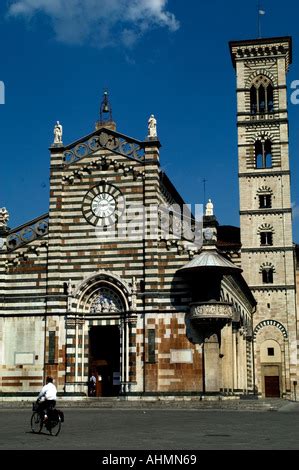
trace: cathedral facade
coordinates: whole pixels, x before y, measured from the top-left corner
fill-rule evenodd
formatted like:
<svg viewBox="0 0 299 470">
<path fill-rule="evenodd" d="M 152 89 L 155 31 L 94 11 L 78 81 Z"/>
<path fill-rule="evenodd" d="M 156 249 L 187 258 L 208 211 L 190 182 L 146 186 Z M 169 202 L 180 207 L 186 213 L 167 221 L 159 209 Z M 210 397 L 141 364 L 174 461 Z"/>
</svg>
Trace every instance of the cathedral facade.
<svg viewBox="0 0 299 470">
<path fill-rule="evenodd" d="M 160 167 L 160 145 L 154 115 L 148 120 L 148 137 L 142 141 L 127 136 L 116 130 L 107 94 L 103 98 L 99 120 L 93 132 L 68 145 L 63 144 L 62 125 L 57 121 L 50 153 L 50 211 L 17 228 L 8 229 L 8 213 L 3 207 L 0 214 L 0 397 L 35 395 L 48 375 L 52 375 L 62 396 L 120 396 L 130 399 L 147 397 L 260 396 L 295 397 L 297 381 L 297 333 L 295 251 L 292 239 L 286 86 L 286 73 L 291 60 L 291 38 L 273 38 L 268 40 L 230 42 L 231 55 L 237 74 L 240 204 L 241 228 L 219 225 L 209 200 L 203 214 L 192 214 L 170 180 Z M 96 388 L 90 389 L 89 378 L 94 375 Z"/>
</svg>

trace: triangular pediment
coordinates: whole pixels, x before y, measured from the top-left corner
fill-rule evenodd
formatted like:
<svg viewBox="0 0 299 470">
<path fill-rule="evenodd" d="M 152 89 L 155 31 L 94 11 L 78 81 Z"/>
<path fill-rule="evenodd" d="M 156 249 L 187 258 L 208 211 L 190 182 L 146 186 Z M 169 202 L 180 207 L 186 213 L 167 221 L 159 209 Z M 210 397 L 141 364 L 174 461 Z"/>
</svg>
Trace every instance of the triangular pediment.
<svg viewBox="0 0 299 470">
<path fill-rule="evenodd" d="M 68 166 L 71 164 L 76 163 L 102 149 L 106 149 L 110 152 L 120 155 L 132 160 L 142 163 L 145 155 L 145 147 L 150 143 L 146 141 L 140 141 L 103 126 L 92 133 L 64 147 L 63 151 L 64 157 L 64 164 Z"/>
</svg>

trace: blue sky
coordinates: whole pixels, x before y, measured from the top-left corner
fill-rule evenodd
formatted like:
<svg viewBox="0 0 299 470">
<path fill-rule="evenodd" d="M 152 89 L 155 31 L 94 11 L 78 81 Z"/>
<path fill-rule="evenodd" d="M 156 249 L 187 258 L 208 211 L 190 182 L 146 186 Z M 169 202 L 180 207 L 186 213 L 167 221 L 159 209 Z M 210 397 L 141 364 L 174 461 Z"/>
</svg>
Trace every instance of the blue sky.
<svg viewBox="0 0 299 470">
<path fill-rule="evenodd" d="M 5 83 L 6 98 L 5 105 L 0 105 L 1 158 L 0 177 L 0 207 L 6 206 L 10 213 L 10 226 L 14 227 L 48 211 L 49 173 L 49 147 L 53 140 L 53 126 L 58 119 L 63 125 L 65 145 L 93 131 L 103 91 L 107 86 L 110 95 L 114 119 L 120 132 L 141 140 L 146 137 L 148 116 L 154 113 L 158 122 L 158 133 L 161 143 L 161 164 L 187 203 L 203 203 L 203 178 L 207 179 L 206 194 L 213 199 L 216 214 L 221 224 L 239 225 L 238 198 L 235 76 L 229 54 L 228 41 L 255 38 L 257 34 L 257 2 L 253 0 L 215 0 L 211 2 L 195 0 L 16 0 L 0 0 L 0 33 L 1 55 L 0 80 Z M 263 7 L 267 14 L 262 17 L 262 34 L 267 37 L 289 35 L 293 36 L 293 63 L 287 81 L 299 80 L 299 44 L 298 25 L 299 5 L 295 0 L 276 1 L 264 0 Z M 289 101 L 292 184 L 292 199 L 294 206 L 294 239 L 299 242 L 299 136 L 299 106 L 292 105 Z"/>
</svg>

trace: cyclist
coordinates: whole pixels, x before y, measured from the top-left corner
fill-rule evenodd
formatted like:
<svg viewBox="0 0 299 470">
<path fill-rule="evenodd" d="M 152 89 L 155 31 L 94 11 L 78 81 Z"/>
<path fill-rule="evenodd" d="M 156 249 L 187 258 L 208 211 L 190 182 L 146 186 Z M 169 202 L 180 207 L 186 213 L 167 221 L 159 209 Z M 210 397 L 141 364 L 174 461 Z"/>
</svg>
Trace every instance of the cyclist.
<svg viewBox="0 0 299 470">
<path fill-rule="evenodd" d="M 44 421 L 47 421 L 48 417 L 48 412 L 49 410 L 54 408 L 56 404 L 57 392 L 56 386 L 53 383 L 53 378 L 49 376 L 46 379 L 46 385 L 44 385 L 40 392 L 38 396 L 37 401 L 39 404 L 39 410 L 44 413 Z"/>
</svg>

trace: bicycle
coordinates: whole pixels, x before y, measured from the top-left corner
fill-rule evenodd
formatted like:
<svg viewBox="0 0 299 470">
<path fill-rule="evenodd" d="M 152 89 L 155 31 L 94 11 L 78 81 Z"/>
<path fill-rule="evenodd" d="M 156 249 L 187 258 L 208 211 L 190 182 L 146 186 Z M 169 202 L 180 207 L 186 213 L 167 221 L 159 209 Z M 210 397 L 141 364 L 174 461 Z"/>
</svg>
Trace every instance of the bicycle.
<svg viewBox="0 0 299 470">
<path fill-rule="evenodd" d="M 61 424 L 64 420 L 64 414 L 59 409 L 53 408 L 48 410 L 48 418 L 46 422 L 44 422 L 44 415 L 39 406 L 38 403 L 33 403 L 33 408 L 32 406 L 33 412 L 31 418 L 31 429 L 33 433 L 41 433 L 43 426 L 49 431 L 50 435 L 57 436 L 61 429 Z"/>
</svg>

